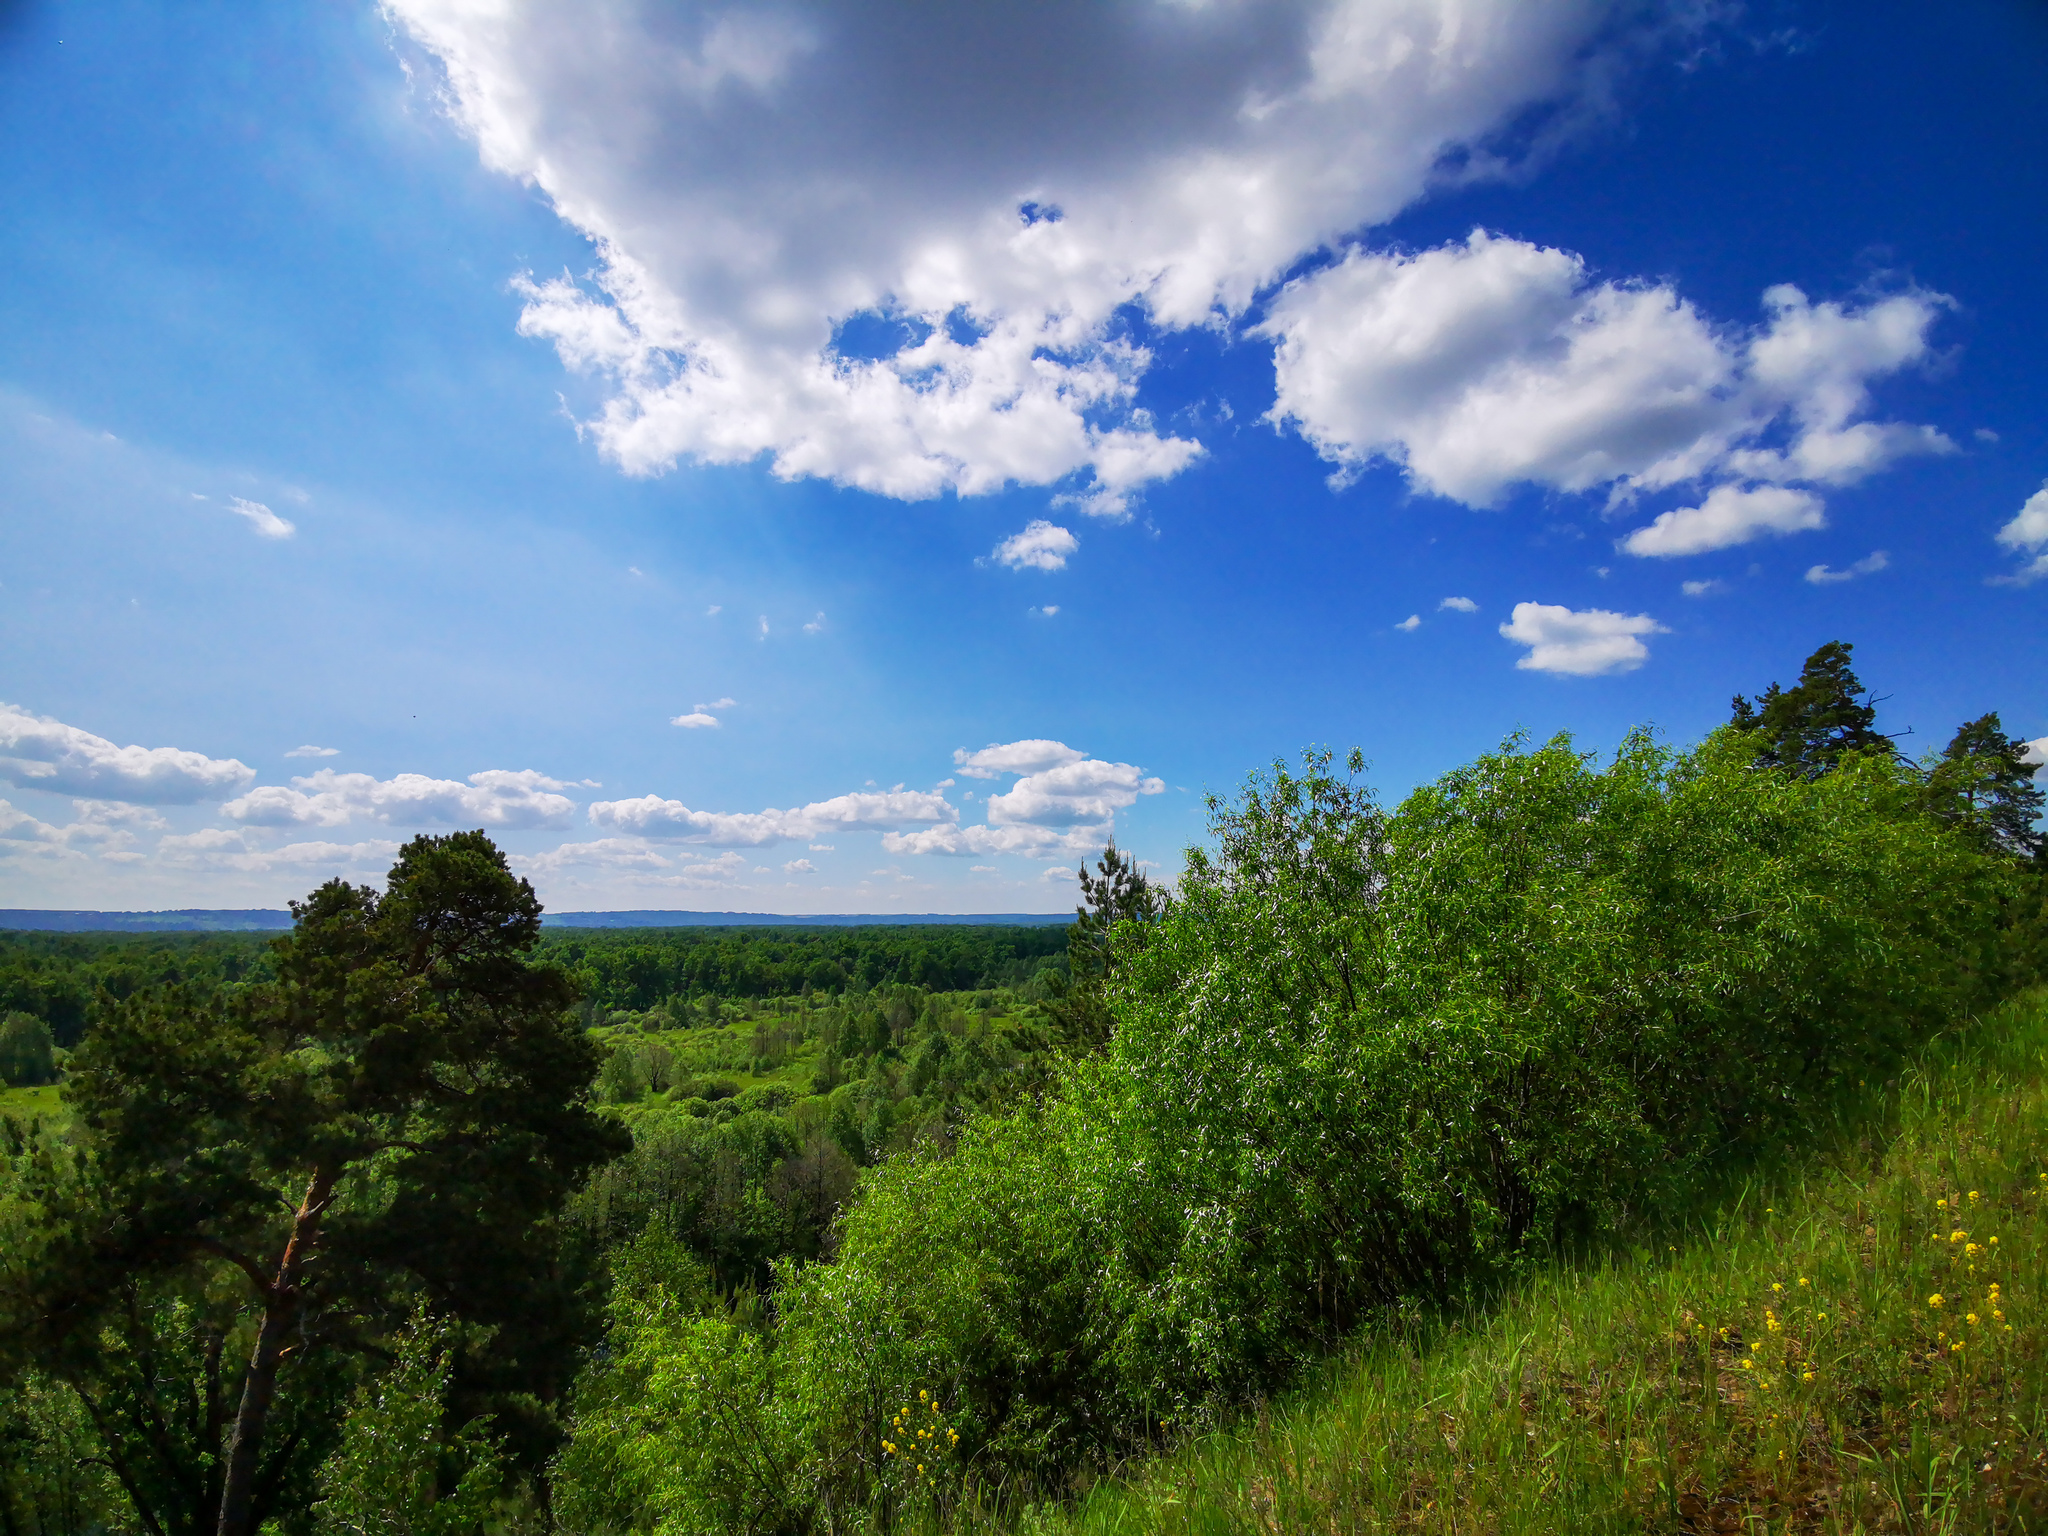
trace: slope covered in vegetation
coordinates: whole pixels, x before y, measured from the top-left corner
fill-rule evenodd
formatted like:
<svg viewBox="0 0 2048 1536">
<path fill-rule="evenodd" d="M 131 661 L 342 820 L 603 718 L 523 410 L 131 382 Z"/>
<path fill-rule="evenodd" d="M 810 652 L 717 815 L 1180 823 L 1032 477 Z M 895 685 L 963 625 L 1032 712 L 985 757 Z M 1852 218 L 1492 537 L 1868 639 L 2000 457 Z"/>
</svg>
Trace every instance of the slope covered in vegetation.
<svg viewBox="0 0 2048 1536">
<path fill-rule="evenodd" d="M 1074 1507 L 965 1511 L 971 1524 L 1095 1536 L 1237 1531 L 1483 1532 L 2037 1530 L 2048 1517 L 2048 996 L 2037 993 L 1933 1044 L 1896 1083 L 1849 1104 L 1837 1133 L 1637 1244 L 1563 1264 L 1464 1314 L 1393 1313 L 1311 1384 L 1220 1430 L 1196 1435 L 1094 1488 Z"/>
</svg>

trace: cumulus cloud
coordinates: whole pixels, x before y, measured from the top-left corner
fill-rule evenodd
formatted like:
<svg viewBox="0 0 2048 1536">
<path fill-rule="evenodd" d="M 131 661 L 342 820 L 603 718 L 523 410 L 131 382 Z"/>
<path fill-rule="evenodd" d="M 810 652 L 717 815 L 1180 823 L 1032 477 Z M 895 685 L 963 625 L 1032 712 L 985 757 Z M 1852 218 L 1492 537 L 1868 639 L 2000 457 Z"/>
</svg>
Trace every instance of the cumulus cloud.
<svg viewBox="0 0 2048 1536">
<path fill-rule="evenodd" d="M 1872 380 L 1930 358 L 1929 331 L 1949 300 L 1917 289 L 1853 307 L 1812 301 L 1788 284 L 1766 290 L 1766 323 L 1746 334 L 1714 325 L 1667 285 L 1594 281 L 1579 256 L 1478 230 L 1465 241 L 1410 254 L 1352 250 L 1341 261 L 1289 283 L 1274 300 L 1260 333 L 1275 339 L 1278 394 L 1271 419 L 1291 423 L 1345 475 L 1380 459 L 1401 466 L 1416 487 L 1477 507 L 1496 506 L 1517 483 L 1568 491 L 1658 489 L 1709 476 L 1846 485 L 1909 452 L 1945 451 L 1953 445 L 1931 428 L 1859 421 Z M 1759 442 L 1773 432 L 1790 435 L 1784 447 Z"/>
<path fill-rule="evenodd" d="M 881 846 L 890 854 L 981 856 L 1008 854 L 1031 858 L 1052 858 L 1100 851 L 1112 828 L 1106 823 L 1063 828 L 975 825 L 934 828 L 923 832 L 884 834 Z"/>
<path fill-rule="evenodd" d="M 287 759 L 323 758 L 339 755 L 339 749 L 308 744 L 287 751 L 284 755 Z"/>
<path fill-rule="evenodd" d="M 1515 663 L 1519 669 L 1577 676 L 1597 676 L 1633 670 L 1649 657 L 1640 636 L 1669 632 L 1648 615 L 1627 615 L 1600 609 L 1575 611 L 1563 606 L 1524 602 L 1516 604 L 1510 621 L 1499 626 L 1501 635 L 1530 651 Z"/>
<path fill-rule="evenodd" d="M 701 709 L 672 718 L 670 722 L 673 726 L 690 729 L 720 728 L 720 722 L 717 717 Z"/>
<path fill-rule="evenodd" d="M 1063 826 L 1097 826 L 1109 823 L 1115 812 L 1134 803 L 1139 796 L 1161 793 L 1165 785 L 1132 765 L 1085 758 L 1024 775 L 1006 792 L 989 796 L 986 803 L 988 821 L 994 825 Z"/>
<path fill-rule="evenodd" d="M 1775 486 L 1742 487 L 1726 484 L 1714 487 L 1697 506 L 1668 510 L 1621 541 L 1621 548 L 1638 556 L 1667 557 L 1694 554 L 1743 544 L 1770 534 L 1782 535 L 1826 527 L 1824 503 L 1810 492 Z"/>
<path fill-rule="evenodd" d="M 2003 580 L 2012 584 L 2026 584 L 2048 575 L 2048 484 L 2030 496 L 2013 519 L 1998 530 L 1994 539 L 2002 547 L 2032 558 L 2027 564 Z"/>
<path fill-rule="evenodd" d="M 987 779 L 1002 774 L 1027 774 L 1080 761 L 1087 755 L 1058 741 L 1044 739 L 1027 739 L 1005 744 L 992 744 L 974 753 L 957 748 L 952 759 L 960 772 L 969 777 Z"/>
<path fill-rule="evenodd" d="M 909 498 L 1073 479 L 1084 510 L 1117 514 L 1142 487 L 1184 469 L 1200 445 L 1162 432 L 1134 403 L 1151 355 L 1120 320 L 1133 305 L 1161 331 L 1238 315 L 1303 256 L 1393 215 L 1440 179 L 1498 168 L 1488 136 L 1595 94 L 1654 22 L 1613 0 L 1286 0 L 1255 6 L 933 5 L 911 26 L 872 0 L 816 0 L 799 7 L 642 6 L 631 0 L 546 0 L 507 9 L 461 0 L 388 0 L 387 9 L 443 69 L 447 101 L 489 167 L 534 184 L 597 248 L 594 273 L 523 280 L 522 332 L 552 341 L 566 365 L 608 377 L 613 394 L 586 430 L 628 472 L 655 473 L 682 458 L 729 464 L 768 454 L 774 469 Z"/>
<path fill-rule="evenodd" d="M 194 751 L 165 747 L 120 746 L 82 729 L 0 702 L 0 778 L 22 787 L 144 804 L 187 804 L 243 787 L 255 777 L 254 771 L 237 759 L 216 760 Z"/>
<path fill-rule="evenodd" d="M 1069 530 L 1042 518 L 1029 523 L 1025 529 L 1000 543 L 993 552 L 993 557 L 1000 563 L 1013 569 L 1029 568 L 1049 572 L 1064 568 L 1068 557 L 1078 549 L 1078 540 Z"/>
<path fill-rule="evenodd" d="M 61 829 L 17 809 L 4 799 L 0 799 L 0 841 L 57 846 L 64 841 Z"/>
<path fill-rule="evenodd" d="M 1459 595 L 1443 598 L 1437 606 L 1439 611 L 1452 611 L 1469 614 L 1477 612 L 1479 605 L 1471 599 Z"/>
<path fill-rule="evenodd" d="M 210 827 L 194 833 L 164 837 L 157 846 L 157 860 L 168 866 L 259 873 L 291 871 L 313 876 L 323 872 L 381 872 L 387 868 L 400 847 L 395 841 L 369 840 L 353 843 L 302 841 L 268 849 L 254 842 L 246 832 Z"/>
<path fill-rule="evenodd" d="M 822 833 L 843 830 L 889 831 L 956 821 L 959 813 L 939 794 L 900 790 L 848 793 L 791 810 L 770 809 L 757 813 L 731 813 L 694 810 L 675 800 L 649 795 L 627 800 L 596 802 L 589 807 L 589 819 L 598 826 L 650 838 L 731 847 L 759 847 L 787 840 L 808 841 Z"/>
<path fill-rule="evenodd" d="M 722 697 L 708 703 L 695 704 L 694 709 L 698 711 L 712 711 L 728 709 L 736 707 L 737 701 L 730 697 Z"/>
<path fill-rule="evenodd" d="M 1685 596 L 1694 598 L 1718 594 L 1726 589 L 1726 583 L 1717 579 L 1704 579 L 1700 580 L 1686 580 L 1681 583 L 1681 591 Z"/>
<path fill-rule="evenodd" d="M 277 514 L 265 504 L 237 497 L 230 497 L 228 505 L 232 512 L 248 520 L 259 536 L 272 539 L 290 538 L 295 532 L 295 525 Z"/>
<path fill-rule="evenodd" d="M 1817 564 L 1807 569 L 1804 578 L 1808 583 L 1817 585 L 1838 584 L 1882 571 L 1888 567 L 1889 561 L 1887 552 L 1879 550 L 1840 571 L 1836 571 L 1826 564 Z"/>
<path fill-rule="evenodd" d="M 799 858 L 786 862 L 783 866 L 784 872 L 791 875 L 802 874 L 817 874 L 816 866 L 806 858 Z"/>
<path fill-rule="evenodd" d="M 523 873 L 534 876 L 555 874 L 569 868 L 586 867 L 609 871 L 632 871 L 657 872 L 671 869 L 673 861 L 651 848 L 643 839 L 629 837 L 598 839 L 586 842 L 565 843 L 544 853 L 514 859 L 513 863 Z"/>
<path fill-rule="evenodd" d="M 1422 622 L 1419 614 L 1411 614 L 1408 618 L 1395 624 L 1392 628 L 1402 632 L 1412 632 L 1421 626 Z"/>
<path fill-rule="evenodd" d="M 362 773 L 344 774 L 326 769 L 292 780 L 292 787 L 261 786 L 223 805 L 222 811 L 232 819 L 253 826 L 342 826 L 359 819 L 404 826 L 481 826 L 508 830 L 567 827 L 574 812 L 573 802 L 559 792 L 567 785 L 532 770 L 489 770 L 470 775 L 467 784 L 408 772 L 383 781 Z"/>
</svg>

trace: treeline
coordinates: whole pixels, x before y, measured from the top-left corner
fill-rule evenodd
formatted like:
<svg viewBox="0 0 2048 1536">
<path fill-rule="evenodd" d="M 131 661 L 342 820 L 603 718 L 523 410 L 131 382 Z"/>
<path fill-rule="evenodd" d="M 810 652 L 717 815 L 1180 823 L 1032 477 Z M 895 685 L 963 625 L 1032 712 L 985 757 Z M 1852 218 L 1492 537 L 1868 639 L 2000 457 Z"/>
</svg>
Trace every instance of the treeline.
<svg viewBox="0 0 2048 1536">
<path fill-rule="evenodd" d="M 612 1014 L 719 999 L 751 1000 L 908 985 L 932 991 L 1030 987 L 1040 972 L 1063 968 L 1066 936 L 1058 926 L 940 928 L 875 925 L 832 930 L 774 929 L 584 930 L 542 937 L 538 953 L 569 971 L 578 989 L 578 1014 L 585 1023 L 601 1023 Z M 78 1046 L 100 1011 L 171 985 L 202 994 L 275 981 L 271 935 L 0 932 L 0 1019 L 8 1044 L 0 1046 L 0 1081 L 41 1081 L 20 1074 L 42 1069 L 24 1065 L 8 1076 L 10 1062 L 28 1063 Z M 32 1019 L 46 1028 L 47 1044 L 29 1026 Z"/>
<path fill-rule="evenodd" d="M 37 932 L 0 932 L 0 1014 L 25 1013 L 45 1022 L 57 1047 L 71 1048 L 81 1041 L 100 999 L 118 1003 L 143 992 L 175 984 L 206 990 L 270 977 L 270 937 L 242 934 L 68 934 Z"/>
<path fill-rule="evenodd" d="M 645 1010 L 671 998 L 760 998 L 904 985 L 940 992 L 1022 985 L 1049 962 L 1057 964 L 1067 948 L 1064 929 L 1049 925 L 1004 927 L 866 926 L 832 930 L 775 928 L 557 931 L 543 937 L 540 953 L 576 975 L 587 1003 L 596 1010 Z"/>
</svg>

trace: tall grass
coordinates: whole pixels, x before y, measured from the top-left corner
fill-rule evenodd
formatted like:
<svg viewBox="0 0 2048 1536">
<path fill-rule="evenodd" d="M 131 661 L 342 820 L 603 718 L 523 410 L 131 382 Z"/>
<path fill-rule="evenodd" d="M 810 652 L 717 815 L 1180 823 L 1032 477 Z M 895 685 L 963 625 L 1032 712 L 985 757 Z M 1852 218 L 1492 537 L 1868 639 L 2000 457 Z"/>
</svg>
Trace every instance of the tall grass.
<svg viewBox="0 0 2048 1536">
<path fill-rule="evenodd" d="M 1484 1311 L 1446 1322 L 1411 1317 L 1375 1331 L 1317 1381 L 1226 1430 L 1204 1434 L 1099 1484 L 1077 1503 L 956 1521 L 1085 1536 L 1244 1532 L 1946 1532 L 2048 1529 L 2048 1048 L 2048 994 L 2033 994 L 1935 1047 L 1836 1143 L 1635 1250 L 1548 1272 Z"/>
</svg>

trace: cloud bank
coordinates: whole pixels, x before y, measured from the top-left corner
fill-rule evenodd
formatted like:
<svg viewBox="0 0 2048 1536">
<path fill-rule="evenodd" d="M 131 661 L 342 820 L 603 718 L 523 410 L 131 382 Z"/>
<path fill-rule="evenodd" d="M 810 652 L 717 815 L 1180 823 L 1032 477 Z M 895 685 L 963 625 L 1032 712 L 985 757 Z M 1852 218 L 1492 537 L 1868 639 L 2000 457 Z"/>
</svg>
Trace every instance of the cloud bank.
<svg viewBox="0 0 2048 1536">
<path fill-rule="evenodd" d="M 610 398 L 585 430 L 629 473 L 768 456 L 775 470 L 909 498 L 1070 481 L 1084 510 L 1120 514 L 1134 493 L 1194 462 L 1201 445 L 1160 429 L 1134 402 L 1151 357 L 1130 317 L 1162 331 L 1232 322 L 1303 258 L 1394 215 L 1437 182 L 1501 169 L 1498 133 L 1535 124 L 1538 139 L 1602 96 L 1618 67 L 1702 14 L 1598 0 L 1281 0 L 1261 5 L 937 4 L 907 15 L 878 0 L 647 7 L 630 0 L 387 0 L 386 10 L 440 70 L 447 106 L 490 167 L 536 186 L 596 247 L 593 272 L 523 278 L 522 332 L 553 342 L 565 364 L 609 380 Z M 1360 278 L 1356 270 L 1297 291 L 1292 313 Z"/>
<path fill-rule="evenodd" d="M 0 702 L 0 778 L 20 787 L 142 804 L 189 804 L 246 786 L 256 774 L 238 759 L 212 759 L 198 752 L 169 747 L 122 746 L 77 727 Z"/>
</svg>

